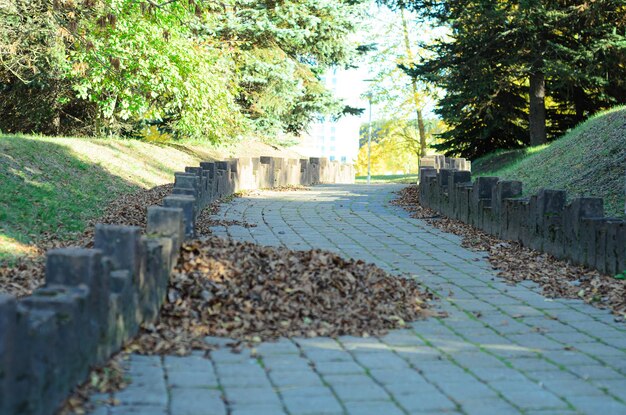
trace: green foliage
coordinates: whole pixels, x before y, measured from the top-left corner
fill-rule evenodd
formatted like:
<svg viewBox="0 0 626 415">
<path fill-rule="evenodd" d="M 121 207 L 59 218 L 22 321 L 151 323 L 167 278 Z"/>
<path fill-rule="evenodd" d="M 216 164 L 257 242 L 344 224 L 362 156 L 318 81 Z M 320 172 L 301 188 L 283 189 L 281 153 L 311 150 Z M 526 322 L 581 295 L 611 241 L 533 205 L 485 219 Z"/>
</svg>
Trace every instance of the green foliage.
<svg viewBox="0 0 626 415">
<path fill-rule="evenodd" d="M 371 171 L 376 174 L 381 174 L 401 171 L 406 173 L 417 172 L 418 162 L 421 155 L 421 151 L 416 120 L 396 119 L 382 120 L 372 122 L 372 140 L 370 156 L 371 162 Z M 358 174 L 367 174 L 367 145 L 369 130 L 369 124 L 363 124 L 360 129 L 360 148 L 357 159 L 356 168 Z M 443 125 L 437 120 L 432 119 L 424 121 L 427 139 L 430 143 L 434 136 L 442 131 Z"/>
<path fill-rule="evenodd" d="M 448 27 L 449 34 L 423 46 L 429 51 L 418 65 L 407 65 L 403 67 L 410 75 L 443 87 L 445 94 L 438 104 L 437 112 L 451 128 L 441 136 L 444 141 L 436 147 L 450 155 L 460 155 L 473 158 L 486 154 L 498 148 L 519 148 L 529 144 L 529 99 L 528 90 L 530 77 L 538 72 L 545 75 L 548 138 L 553 139 L 597 111 L 626 101 L 626 68 L 624 59 L 626 48 L 626 10 L 622 0 L 602 0 L 583 4 L 554 0 L 547 1 L 529 0 L 506 2 L 491 0 L 390 0 L 381 2 L 397 8 L 404 7 L 415 10 L 430 23 Z"/>
<path fill-rule="evenodd" d="M 100 111 L 99 118 L 107 129 L 117 130 L 118 124 L 144 122 L 148 120 L 159 120 L 163 122 L 163 126 L 178 136 L 194 138 L 204 137 L 212 141 L 222 141 L 240 132 L 243 127 L 243 117 L 237 111 L 233 111 L 237 89 L 232 71 L 233 59 L 223 47 L 194 33 L 194 24 L 200 24 L 199 18 L 190 16 L 190 11 L 178 2 L 170 4 L 166 11 L 157 10 L 147 14 L 138 2 L 125 1 L 111 4 L 100 12 L 120 16 L 115 22 L 89 19 L 81 28 L 87 41 L 80 43 L 78 48 L 70 54 L 74 63 L 70 78 L 79 98 L 96 104 Z M 185 24 L 179 23 L 191 19 Z"/>
<path fill-rule="evenodd" d="M 0 30 L 0 78 L 0 88 L 9 99 L 0 106 L 0 130 L 33 132 L 102 135 L 138 135 L 147 126 L 155 126 L 177 138 L 203 139 L 223 142 L 247 134 L 275 135 L 282 132 L 300 133 L 317 114 L 339 114 L 343 106 L 322 86 L 318 75 L 332 65 L 349 65 L 356 51 L 348 36 L 355 30 L 361 7 L 346 1 L 301 0 L 288 2 L 231 0 L 219 3 L 184 0 L 159 2 L 138 2 L 134 0 L 80 0 L 69 2 L 11 0 L 0 8 L 8 23 Z"/>
</svg>

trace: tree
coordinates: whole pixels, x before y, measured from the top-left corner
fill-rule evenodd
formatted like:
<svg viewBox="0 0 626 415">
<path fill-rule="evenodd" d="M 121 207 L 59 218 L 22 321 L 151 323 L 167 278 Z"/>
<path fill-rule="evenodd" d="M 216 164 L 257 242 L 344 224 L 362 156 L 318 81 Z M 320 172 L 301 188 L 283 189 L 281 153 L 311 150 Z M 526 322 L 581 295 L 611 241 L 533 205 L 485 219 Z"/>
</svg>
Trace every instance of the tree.
<svg viewBox="0 0 626 415">
<path fill-rule="evenodd" d="M 411 30 L 409 23 L 412 16 L 402 10 L 398 18 L 384 9 L 377 13 L 381 20 L 386 20 L 381 29 L 372 31 L 373 41 L 380 37 L 385 39 L 384 43 L 371 58 L 371 66 L 375 66 L 379 69 L 373 74 L 373 81 L 370 85 L 368 94 L 372 95 L 372 102 L 376 105 L 378 116 L 392 120 L 397 126 L 413 126 L 417 133 L 413 135 L 405 135 L 406 138 L 412 137 L 416 142 L 416 146 L 410 146 L 412 151 L 417 148 L 421 155 L 425 154 L 427 143 L 427 135 L 423 113 L 426 106 L 430 99 L 427 85 L 415 77 L 407 76 L 400 66 L 411 67 L 415 62 L 415 56 L 416 32 L 423 33 L 427 30 L 426 26 L 421 26 L 415 31 Z M 408 121 L 414 116 L 416 123 Z"/>
<path fill-rule="evenodd" d="M 275 135 L 279 132 L 300 133 L 318 113 L 337 114 L 343 109 L 320 82 L 320 74 L 329 66 L 350 64 L 356 48 L 348 36 L 356 29 L 360 7 L 357 2 L 304 0 L 286 2 L 239 0 L 227 0 L 219 3 L 196 0 L 153 1 L 119 0 L 79 0 L 68 2 L 10 0 L 0 11 L 9 23 L 0 28 L 0 81 L 4 95 L 9 97 L 0 107 L 0 128 L 5 131 L 36 131 L 48 133 L 111 134 L 134 135 L 146 125 L 157 125 L 174 136 L 222 141 L 246 134 Z M 45 127 L 56 118 L 58 129 L 51 131 Z M 44 100 L 31 98 L 35 95 L 49 97 Z"/>
<path fill-rule="evenodd" d="M 417 172 L 419 161 L 423 154 L 421 147 L 421 142 L 418 135 L 417 120 L 399 119 L 386 119 L 372 122 L 372 171 L 376 174 L 394 173 L 398 171 L 405 173 L 413 173 Z M 360 149 L 358 155 L 356 168 L 359 174 L 367 172 L 367 144 L 369 124 L 362 124 L 360 131 Z M 441 133 L 444 127 L 440 120 L 426 118 L 423 122 L 425 138 L 428 142 L 432 142 L 437 134 Z"/>
<path fill-rule="evenodd" d="M 433 54 L 414 67 L 406 67 L 407 72 L 416 77 L 442 85 L 446 92 L 438 104 L 437 111 L 452 128 L 442 135 L 444 142 L 438 147 L 448 153 L 474 157 L 498 149 L 540 144 L 562 133 L 590 113 L 624 101 L 624 53 L 626 46 L 626 28 L 623 2 L 610 0 L 582 3 L 552 0 L 548 1 L 528 0 L 509 2 L 487 0 L 403 1 L 384 1 L 396 7 L 414 8 L 424 18 L 449 27 L 450 35 L 439 39 L 429 47 Z"/>
</svg>

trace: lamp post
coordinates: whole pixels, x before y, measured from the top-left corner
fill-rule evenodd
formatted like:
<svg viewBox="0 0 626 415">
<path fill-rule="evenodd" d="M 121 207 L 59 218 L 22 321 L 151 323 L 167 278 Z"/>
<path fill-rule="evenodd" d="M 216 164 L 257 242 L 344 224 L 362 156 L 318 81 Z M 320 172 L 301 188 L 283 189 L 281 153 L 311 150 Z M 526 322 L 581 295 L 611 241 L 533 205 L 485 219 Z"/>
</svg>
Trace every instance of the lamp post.
<svg viewBox="0 0 626 415">
<path fill-rule="evenodd" d="M 369 111 L 368 134 L 368 140 L 367 163 L 367 184 L 370 184 L 371 178 L 371 149 L 372 127 L 372 95 L 370 91 L 367 95 L 369 104 Z"/>
<path fill-rule="evenodd" d="M 370 184 L 371 180 L 371 150 L 372 128 L 372 91 L 366 93 L 366 97 L 368 98 L 369 108 L 368 136 L 368 141 L 367 162 L 367 184 Z M 363 82 L 374 82 L 376 79 L 364 79 Z"/>
</svg>

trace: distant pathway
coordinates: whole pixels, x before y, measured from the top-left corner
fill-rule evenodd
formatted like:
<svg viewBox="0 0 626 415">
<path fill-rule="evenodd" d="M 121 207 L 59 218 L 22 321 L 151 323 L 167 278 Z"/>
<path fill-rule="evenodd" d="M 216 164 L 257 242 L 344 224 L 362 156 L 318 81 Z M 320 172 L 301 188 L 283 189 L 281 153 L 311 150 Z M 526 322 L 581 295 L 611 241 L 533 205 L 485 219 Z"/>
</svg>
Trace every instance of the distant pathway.
<svg viewBox="0 0 626 415">
<path fill-rule="evenodd" d="M 254 229 L 237 226 L 216 228 L 214 234 L 271 245 L 282 245 L 295 249 L 321 248 L 374 263 L 392 273 L 410 273 L 443 298 L 438 306 L 449 313 L 448 319 L 431 318 L 410 324 L 411 330 L 398 330 L 380 338 L 341 338 L 285 339 L 236 354 L 225 348 L 212 352 L 210 361 L 197 355 L 182 358 L 133 356 L 129 364 L 132 385 L 115 396 L 123 404 L 110 409 L 100 407 L 96 414 L 249 415 L 280 414 L 304 415 L 339 414 L 375 415 L 456 413 L 463 414 L 626 414 L 626 326 L 614 322 L 609 314 L 576 300 L 546 300 L 533 282 L 511 286 L 496 276 L 482 255 L 462 248 L 458 237 L 438 231 L 422 221 L 409 218 L 405 211 L 387 204 L 401 185 L 328 185 L 305 191 L 267 192 L 234 200 L 219 213 L 222 218 L 259 224 Z"/>
</svg>

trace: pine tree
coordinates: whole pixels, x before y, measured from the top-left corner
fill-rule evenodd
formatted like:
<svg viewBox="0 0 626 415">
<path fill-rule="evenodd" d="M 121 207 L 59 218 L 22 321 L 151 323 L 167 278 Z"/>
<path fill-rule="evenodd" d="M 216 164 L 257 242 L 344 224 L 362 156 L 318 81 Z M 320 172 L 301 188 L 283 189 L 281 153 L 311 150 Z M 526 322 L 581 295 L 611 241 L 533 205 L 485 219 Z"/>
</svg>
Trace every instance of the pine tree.
<svg viewBox="0 0 626 415">
<path fill-rule="evenodd" d="M 495 149 L 541 144 L 555 137 L 593 113 L 612 105 L 626 102 L 626 7 L 623 0 L 601 0 L 590 2 L 559 0 L 524 0 L 513 2 L 502 2 L 491 0 L 390 0 L 384 2 L 396 7 L 409 7 L 419 11 L 424 18 L 450 28 L 450 38 L 438 41 L 433 49 L 434 57 L 413 68 L 405 68 L 411 75 L 434 82 L 446 90 L 446 95 L 439 103 L 437 111 L 451 128 L 442 135 L 444 141 L 438 148 L 448 153 L 475 157 Z"/>
</svg>

